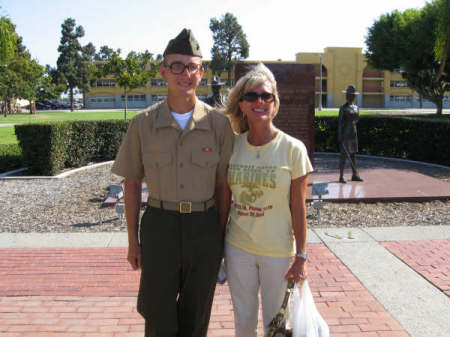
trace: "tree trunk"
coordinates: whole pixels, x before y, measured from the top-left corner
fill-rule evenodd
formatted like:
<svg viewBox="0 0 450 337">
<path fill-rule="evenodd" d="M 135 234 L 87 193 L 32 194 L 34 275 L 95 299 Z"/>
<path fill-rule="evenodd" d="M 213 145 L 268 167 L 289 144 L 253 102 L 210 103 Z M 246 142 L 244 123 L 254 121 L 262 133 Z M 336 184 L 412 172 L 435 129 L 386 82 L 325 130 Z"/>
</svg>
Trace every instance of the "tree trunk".
<svg viewBox="0 0 450 337">
<path fill-rule="evenodd" d="M 445 73 L 444 72 L 447 60 L 448 52 L 448 51 L 450 48 L 450 39 L 447 39 L 444 46 L 442 58 L 440 67 L 437 75 L 436 76 L 436 82 L 438 82 L 442 76 L 444 76 Z"/>
<path fill-rule="evenodd" d="M 442 116 L 443 102 L 443 98 L 442 98 L 436 102 L 437 107 L 437 111 L 436 112 L 437 116 Z"/>
<path fill-rule="evenodd" d="M 423 109 L 423 95 L 421 94 L 419 94 L 419 108 L 422 109 Z"/>
<path fill-rule="evenodd" d="M 126 121 L 127 117 L 127 91 L 126 89 L 124 90 L 125 96 L 125 103 L 124 118 Z"/>
<path fill-rule="evenodd" d="M 30 104 L 29 105 L 30 115 L 34 114 L 35 110 L 35 102 L 34 102 L 31 100 L 29 100 Z"/>
<path fill-rule="evenodd" d="M 74 110 L 74 101 L 73 103 L 74 98 L 73 87 L 71 87 L 70 90 L 70 96 L 71 112 L 75 111 Z"/>
</svg>

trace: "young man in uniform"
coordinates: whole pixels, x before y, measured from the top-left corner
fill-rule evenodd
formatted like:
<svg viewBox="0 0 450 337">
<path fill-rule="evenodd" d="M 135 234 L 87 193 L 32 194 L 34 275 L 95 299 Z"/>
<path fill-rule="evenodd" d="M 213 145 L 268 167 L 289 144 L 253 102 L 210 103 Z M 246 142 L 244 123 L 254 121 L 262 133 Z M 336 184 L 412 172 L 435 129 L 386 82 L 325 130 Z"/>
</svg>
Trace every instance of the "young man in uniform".
<svg viewBox="0 0 450 337">
<path fill-rule="evenodd" d="M 112 169 L 113 173 L 125 177 L 125 206 L 129 241 L 128 260 L 133 269 L 142 269 L 137 309 L 146 320 L 145 337 L 201 337 L 206 336 L 219 265 L 223 251 L 223 234 L 229 210 L 230 195 L 226 180 L 229 159 L 231 155 L 234 136 L 228 119 L 197 99 L 195 91 L 204 72 L 199 44 L 190 30 L 184 29 L 177 37 L 169 42 L 164 53 L 164 63 L 160 69 L 161 76 L 168 84 L 168 96 L 166 101 L 150 107 L 132 119 Z M 141 198 L 141 182 L 145 176 L 149 192 L 146 210 L 138 227 Z"/>
</svg>

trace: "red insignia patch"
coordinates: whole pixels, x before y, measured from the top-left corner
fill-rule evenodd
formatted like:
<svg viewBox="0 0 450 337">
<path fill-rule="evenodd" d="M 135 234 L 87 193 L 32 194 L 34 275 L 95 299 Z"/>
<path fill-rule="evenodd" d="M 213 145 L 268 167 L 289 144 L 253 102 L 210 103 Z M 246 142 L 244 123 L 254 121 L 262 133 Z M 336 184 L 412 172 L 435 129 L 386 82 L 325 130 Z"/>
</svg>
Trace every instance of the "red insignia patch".
<svg viewBox="0 0 450 337">
<path fill-rule="evenodd" d="M 202 150 L 204 152 L 212 152 L 212 148 L 210 147 L 203 147 Z"/>
</svg>

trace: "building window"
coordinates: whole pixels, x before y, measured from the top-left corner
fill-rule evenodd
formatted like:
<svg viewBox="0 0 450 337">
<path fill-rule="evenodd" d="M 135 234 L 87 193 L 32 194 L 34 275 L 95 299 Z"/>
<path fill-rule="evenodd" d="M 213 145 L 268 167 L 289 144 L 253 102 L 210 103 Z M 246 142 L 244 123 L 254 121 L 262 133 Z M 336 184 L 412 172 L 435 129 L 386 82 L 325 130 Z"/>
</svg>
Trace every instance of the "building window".
<svg viewBox="0 0 450 337">
<path fill-rule="evenodd" d="M 166 87 L 167 85 L 166 81 L 165 81 L 162 79 L 152 79 L 151 82 L 151 86 Z"/>
<path fill-rule="evenodd" d="M 207 79 L 202 79 L 200 83 L 200 86 L 207 86 Z"/>
<path fill-rule="evenodd" d="M 390 87 L 393 88 L 408 88 L 407 82 L 403 80 L 391 80 L 390 83 Z"/>
<path fill-rule="evenodd" d="M 152 102 L 159 102 L 164 100 L 168 98 L 167 97 L 166 95 L 152 95 Z"/>
<path fill-rule="evenodd" d="M 115 86 L 115 81 L 113 80 L 97 80 L 96 83 L 96 87 L 99 88 L 114 88 Z"/>
<path fill-rule="evenodd" d="M 398 102 L 396 103 L 403 102 L 410 102 L 412 99 L 412 97 L 410 96 L 390 95 L 390 102 Z"/>
<path fill-rule="evenodd" d="M 134 101 L 136 102 L 141 101 L 145 101 L 145 95 L 129 95 L 127 96 L 127 100 L 128 102 L 132 102 Z M 123 101 L 125 101 L 125 97 L 123 94 L 121 97 L 122 102 Z"/>
<path fill-rule="evenodd" d="M 89 98 L 89 101 L 93 103 L 111 102 L 114 102 L 115 100 L 113 96 L 96 96 L 98 97 L 93 97 Z"/>
</svg>

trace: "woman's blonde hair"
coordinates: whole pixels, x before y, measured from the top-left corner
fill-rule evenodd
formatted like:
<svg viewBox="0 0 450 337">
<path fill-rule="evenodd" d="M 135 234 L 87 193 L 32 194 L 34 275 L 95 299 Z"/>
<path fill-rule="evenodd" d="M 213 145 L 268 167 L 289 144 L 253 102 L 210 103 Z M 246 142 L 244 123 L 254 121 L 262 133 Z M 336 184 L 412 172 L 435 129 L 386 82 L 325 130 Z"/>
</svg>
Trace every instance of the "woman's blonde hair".
<svg viewBox="0 0 450 337">
<path fill-rule="evenodd" d="M 274 113 L 273 118 L 277 115 L 280 105 L 277 88 L 277 84 L 273 73 L 262 63 L 258 63 L 257 65 L 251 68 L 249 72 L 248 72 L 238 80 L 235 86 L 230 90 L 223 109 L 222 112 L 230 118 L 233 130 L 238 134 L 246 132 L 249 128 L 248 122 L 246 117 L 241 110 L 239 106 L 239 102 L 244 94 L 268 82 L 271 84 L 273 92 L 272 92 L 275 97 L 274 104 Z"/>
</svg>

